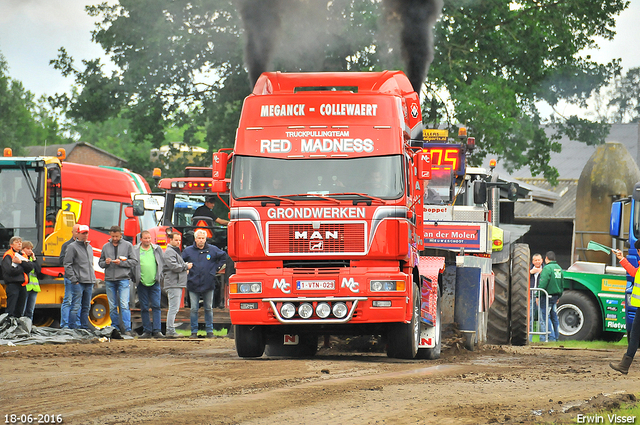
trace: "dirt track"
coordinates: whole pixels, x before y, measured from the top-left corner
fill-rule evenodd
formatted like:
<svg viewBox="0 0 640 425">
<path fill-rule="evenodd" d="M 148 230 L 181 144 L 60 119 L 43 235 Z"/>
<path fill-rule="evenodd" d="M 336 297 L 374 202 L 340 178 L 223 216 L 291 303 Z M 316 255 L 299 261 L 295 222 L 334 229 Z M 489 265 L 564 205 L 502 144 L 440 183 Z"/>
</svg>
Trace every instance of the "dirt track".
<svg viewBox="0 0 640 425">
<path fill-rule="evenodd" d="M 280 423 L 323 424 L 409 424 L 420 423 L 453 424 L 562 422 L 621 401 L 640 391 L 640 367 L 636 367 L 626 378 L 609 370 L 608 362 L 622 357 L 622 350 L 563 350 L 540 347 L 488 347 L 472 352 L 453 348 L 445 351 L 439 361 L 405 361 L 389 359 L 382 353 L 347 353 L 332 349 L 321 349 L 314 359 L 271 359 L 243 360 L 236 357 L 233 340 L 225 338 L 208 340 L 114 340 L 102 343 L 36 346 L 0 347 L 0 420 L 7 414 L 61 414 L 65 423 L 84 424 L 154 423 L 167 424 L 276 424 Z"/>
</svg>

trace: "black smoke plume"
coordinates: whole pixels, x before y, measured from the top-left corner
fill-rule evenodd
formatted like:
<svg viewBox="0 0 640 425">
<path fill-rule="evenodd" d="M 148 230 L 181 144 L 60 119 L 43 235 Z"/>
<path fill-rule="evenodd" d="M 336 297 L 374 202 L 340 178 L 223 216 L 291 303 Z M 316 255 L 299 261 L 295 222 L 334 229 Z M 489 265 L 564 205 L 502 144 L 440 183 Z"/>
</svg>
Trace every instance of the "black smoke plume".
<svg viewBox="0 0 640 425">
<path fill-rule="evenodd" d="M 434 57 L 433 38 L 433 25 L 440 16 L 443 0 L 384 0 L 384 7 L 388 22 L 397 22 L 402 58 L 405 64 L 405 71 L 415 91 L 419 93 L 428 71 L 429 66 Z M 245 61 L 248 68 L 251 87 L 254 85 L 261 73 L 268 70 L 276 44 L 284 11 L 305 2 L 305 0 L 236 0 L 243 23 L 245 32 Z M 321 0 L 310 0 L 316 2 Z"/>
<path fill-rule="evenodd" d="M 245 33 L 245 61 L 249 71 L 249 77 L 252 89 L 255 84 L 259 76 L 268 69 L 281 24 L 281 12 L 282 0 L 238 0 L 238 8 L 244 25 Z"/>
<path fill-rule="evenodd" d="M 440 16 L 443 3 L 442 0 L 385 0 L 385 5 L 390 12 L 400 16 L 401 24 L 400 34 L 402 57 L 405 64 L 405 72 L 415 91 L 419 93 L 423 83 L 426 78 L 429 67 L 434 57 L 433 38 L 433 25 Z"/>
</svg>

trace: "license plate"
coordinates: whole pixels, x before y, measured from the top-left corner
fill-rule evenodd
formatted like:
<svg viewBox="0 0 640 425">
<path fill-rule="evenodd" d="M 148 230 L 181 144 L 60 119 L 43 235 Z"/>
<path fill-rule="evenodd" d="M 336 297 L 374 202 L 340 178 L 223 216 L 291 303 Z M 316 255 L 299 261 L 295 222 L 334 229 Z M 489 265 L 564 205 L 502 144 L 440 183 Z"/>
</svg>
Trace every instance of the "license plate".
<svg viewBox="0 0 640 425">
<path fill-rule="evenodd" d="M 298 290 L 335 290 L 335 281 L 331 280 L 325 280 L 323 281 L 296 281 Z"/>
</svg>

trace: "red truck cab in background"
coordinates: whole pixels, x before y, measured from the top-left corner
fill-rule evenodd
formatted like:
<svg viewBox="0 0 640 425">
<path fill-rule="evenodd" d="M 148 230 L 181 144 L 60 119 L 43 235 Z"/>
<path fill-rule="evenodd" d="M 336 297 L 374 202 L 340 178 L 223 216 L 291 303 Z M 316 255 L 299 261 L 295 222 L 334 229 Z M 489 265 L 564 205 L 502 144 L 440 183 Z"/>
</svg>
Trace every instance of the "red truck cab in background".
<svg viewBox="0 0 640 425">
<path fill-rule="evenodd" d="M 317 349 L 318 335 L 385 335 L 390 358 L 440 357 L 440 333 L 438 275 L 444 260 L 436 257 L 420 258 L 423 230 L 423 182 L 430 177 L 429 155 L 422 151 L 422 125 L 419 98 L 402 71 L 364 73 L 263 73 L 243 106 L 233 153 L 214 153 L 213 172 L 214 185 L 223 184 L 228 161 L 232 160 L 228 253 L 235 262 L 236 273 L 229 278 L 229 315 L 235 327 L 236 348 L 240 357 L 258 357 L 264 354 L 313 355 Z"/>
</svg>

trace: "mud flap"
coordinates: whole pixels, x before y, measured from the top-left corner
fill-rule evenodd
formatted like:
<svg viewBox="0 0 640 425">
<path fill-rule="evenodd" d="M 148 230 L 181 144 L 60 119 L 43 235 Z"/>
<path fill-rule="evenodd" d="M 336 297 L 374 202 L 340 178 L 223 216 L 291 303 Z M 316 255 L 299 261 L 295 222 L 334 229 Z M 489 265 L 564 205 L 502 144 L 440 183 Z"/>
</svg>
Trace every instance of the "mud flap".
<svg viewBox="0 0 640 425">
<path fill-rule="evenodd" d="M 420 336 L 418 348 L 431 348 L 435 347 L 436 343 L 436 334 L 437 328 L 436 326 L 428 325 L 424 323 L 420 323 Z"/>
</svg>

